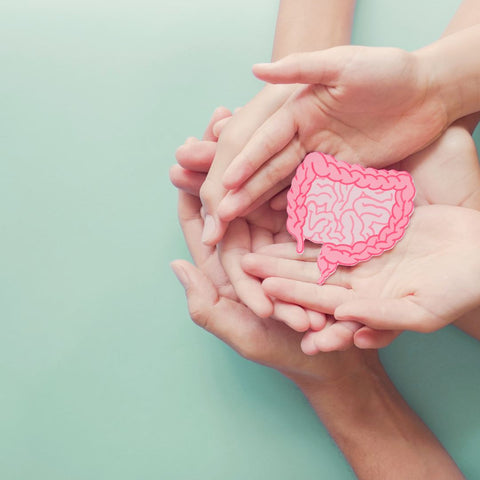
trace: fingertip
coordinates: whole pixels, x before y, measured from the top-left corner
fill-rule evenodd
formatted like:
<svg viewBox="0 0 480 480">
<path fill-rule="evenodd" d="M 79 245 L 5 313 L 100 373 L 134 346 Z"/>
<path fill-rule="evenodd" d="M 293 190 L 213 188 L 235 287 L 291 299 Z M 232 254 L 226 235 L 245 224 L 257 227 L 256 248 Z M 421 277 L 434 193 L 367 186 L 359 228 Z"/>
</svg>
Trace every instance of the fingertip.
<svg viewBox="0 0 480 480">
<path fill-rule="evenodd" d="M 357 348 L 361 349 L 365 349 L 378 348 L 369 336 L 363 333 L 358 333 L 354 335 L 354 344 Z"/>
<path fill-rule="evenodd" d="M 206 213 L 204 221 L 204 228 L 202 234 L 202 243 L 209 246 L 214 246 L 218 244 L 222 239 L 227 228 L 227 224 L 216 218 L 212 215 Z"/>
<path fill-rule="evenodd" d="M 261 63 L 257 63 L 252 66 L 252 71 L 255 76 L 260 77 L 265 71 L 269 71 L 268 70 L 271 65 L 271 63 L 259 62 Z"/>
<path fill-rule="evenodd" d="M 303 353 L 309 356 L 312 356 L 318 353 L 319 353 L 319 351 L 316 345 L 312 336 L 313 332 L 309 331 L 304 334 L 301 341 L 300 346 L 300 347 Z"/>
<path fill-rule="evenodd" d="M 359 319 L 348 305 L 342 304 L 344 305 L 340 305 L 335 309 L 334 314 L 335 319 L 341 321 L 356 321 Z"/>
<path fill-rule="evenodd" d="M 238 205 L 235 205 L 235 198 L 230 191 L 225 196 L 220 202 L 218 206 L 217 213 L 220 220 L 224 222 L 229 222 L 235 219 L 239 214 L 239 210 Z"/>
<path fill-rule="evenodd" d="M 256 264 L 256 258 L 257 258 L 255 253 L 247 253 L 242 256 L 240 262 L 241 262 L 242 270 L 243 268 L 246 273 L 250 273 L 250 271 Z"/>
<path fill-rule="evenodd" d="M 188 267 L 188 262 L 181 260 L 175 260 L 170 263 L 171 269 L 177 278 L 184 288 L 185 290 L 188 289 L 191 283 L 191 280 L 186 267 Z"/>
<path fill-rule="evenodd" d="M 269 278 L 265 278 L 262 282 L 262 287 L 267 294 L 274 294 L 277 288 L 278 284 L 278 280 L 274 277 L 267 277 Z"/>
<path fill-rule="evenodd" d="M 224 174 L 222 178 L 222 184 L 225 189 L 229 190 L 233 190 L 237 188 L 241 185 L 241 182 L 239 178 L 238 172 L 237 172 L 229 167 L 228 167 Z"/>
<path fill-rule="evenodd" d="M 313 331 L 319 331 L 323 329 L 325 327 L 327 319 L 326 315 L 322 313 L 312 310 L 307 309 L 306 312 L 309 321 L 310 327 Z"/>
<path fill-rule="evenodd" d="M 173 164 L 175 165 L 171 165 L 169 169 L 169 178 L 172 184 L 174 184 L 176 187 L 177 185 L 175 183 L 177 180 L 178 175 L 180 172 L 181 167 L 177 164 Z"/>
<path fill-rule="evenodd" d="M 266 298 L 266 301 L 260 303 L 251 310 L 259 317 L 263 319 L 269 318 L 273 315 L 274 311 L 273 305 L 271 301 Z"/>
</svg>

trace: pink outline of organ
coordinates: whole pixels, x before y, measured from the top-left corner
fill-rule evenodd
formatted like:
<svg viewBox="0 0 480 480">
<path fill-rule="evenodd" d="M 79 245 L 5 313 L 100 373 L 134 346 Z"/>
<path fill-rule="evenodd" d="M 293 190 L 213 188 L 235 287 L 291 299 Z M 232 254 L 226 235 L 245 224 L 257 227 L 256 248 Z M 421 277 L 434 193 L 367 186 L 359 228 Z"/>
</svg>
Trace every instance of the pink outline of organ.
<svg viewBox="0 0 480 480">
<path fill-rule="evenodd" d="M 415 190 L 412 178 L 407 172 L 380 170 L 353 165 L 337 160 L 332 156 L 317 152 L 309 153 L 297 169 L 287 196 L 287 230 L 297 239 L 297 253 L 304 253 L 304 238 L 323 244 L 317 262 L 321 273 L 318 283 L 322 284 L 336 269 L 338 265 L 351 266 L 379 255 L 392 248 L 402 238 L 412 213 Z M 311 194 L 312 188 L 320 189 L 322 184 L 313 185 L 320 179 L 330 184 L 329 191 L 340 188 L 345 192 L 361 191 L 360 196 L 368 200 L 368 194 L 392 191 L 391 205 L 387 206 L 389 220 L 381 226 L 377 221 L 376 232 L 370 227 L 370 235 L 359 239 L 355 237 L 355 230 L 358 238 L 358 225 L 365 230 L 362 218 L 372 214 L 368 209 L 368 202 L 362 201 L 367 207 L 363 212 L 361 208 L 348 210 L 357 224 L 357 228 L 351 226 L 350 237 L 354 241 L 341 243 L 345 236 L 338 227 L 341 222 L 341 208 L 335 212 L 334 199 L 322 198 L 325 218 L 321 218 L 315 223 L 322 228 L 310 234 L 304 232 L 310 227 L 307 223 L 307 217 L 311 217 L 312 205 L 311 196 L 321 196 Z M 322 232 L 327 237 L 327 241 L 321 241 Z M 339 239 L 330 239 L 332 234 Z M 340 184 L 347 187 L 339 187 L 335 184 Z M 330 201 L 330 212 L 327 208 Z"/>
</svg>

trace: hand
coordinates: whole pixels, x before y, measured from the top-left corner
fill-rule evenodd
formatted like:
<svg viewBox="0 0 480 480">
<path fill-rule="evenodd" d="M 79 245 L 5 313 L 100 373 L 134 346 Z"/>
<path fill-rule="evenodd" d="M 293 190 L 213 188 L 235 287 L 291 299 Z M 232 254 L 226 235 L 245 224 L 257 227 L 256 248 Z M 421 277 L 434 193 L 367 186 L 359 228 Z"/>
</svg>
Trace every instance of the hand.
<svg viewBox="0 0 480 480">
<path fill-rule="evenodd" d="M 251 309 L 258 315 L 264 318 L 272 316 L 289 324 L 323 327 L 325 322 L 325 316 L 289 305 L 282 305 L 280 301 L 273 304 L 265 294 L 258 279 L 246 274 L 241 267 L 240 260 L 243 254 L 254 251 L 259 247 L 273 243 L 288 241 L 290 237 L 286 230 L 286 211 L 274 211 L 266 203 L 252 212 L 243 219 L 238 219 L 230 225 L 223 240 L 218 246 L 218 255 L 223 267 L 231 282 L 238 297 Z M 201 141 L 191 137 L 182 146 L 177 149 L 176 155 L 178 163 L 170 168 L 170 177 L 173 184 L 178 188 L 193 195 L 197 196 L 215 155 L 217 137 L 231 118 L 230 111 L 220 107 L 214 113 Z"/>
<path fill-rule="evenodd" d="M 222 185 L 222 179 L 224 172 L 234 157 L 238 154 L 255 131 L 262 125 L 264 121 L 276 112 L 286 101 L 298 87 L 294 85 L 267 85 L 259 94 L 237 112 L 222 130 L 215 153 L 215 159 L 203 185 L 200 194 L 206 215 L 205 228 L 202 239 L 206 243 L 210 245 L 216 244 L 223 236 L 227 227 L 227 223 L 221 222 L 217 215 L 217 209 L 220 202 L 227 192 Z M 256 203 L 252 201 L 244 213 L 264 203 L 264 198 L 270 198 L 289 184 L 289 180 L 285 178 L 269 190 L 263 198 L 259 195 Z"/>
<path fill-rule="evenodd" d="M 231 190 L 217 207 L 220 220 L 229 221 L 245 212 L 254 201 L 264 196 L 272 187 L 288 180 L 297 166 L 309 151 L 322 151 L 336 156 L 339 160 L 375 167 L 384 167 L 398 161 L 427 146 L 446 129 L 448 116 L 442 103 L 429 89 L 429 74 L 415 55 L 398 49 L 344 46 L 318 52 L 291 55 L 276 63 L 254 66 L 254 73 L 261 79 L 275 83 L 305 83 L 312 84 L 296 91 L 255 133 L 229 166 L 223 177 L 224 186 Z"/>
<path fill-rule="evenodd" d="M 248 255 L 244 261 L 244 268 L 249 272 L 263 278 L 280 273 L 283 278 L 267 278 L 263 283 L 266 293 L 283 301 L 299 305 L 335 316 L 337 320 L 356 321 L 378 330 L 413 330 L 421 332 L 431 332 L 448 324 L 480 305 L 480 258 L 477 247 L 480 236 L 480 212 L 465 208 L 445 206 L 428 206 L 417 208 L 404 237 L 392 250 L 352 268 L 340 267 L 324 286 L 289 279 L 293 274 L 293 264 L 287 259 L 296 257 L 294 242 L 283 247 L 273 246 L 262 249 L 263 254 L 273 253 L 282 257 L 271 263 L 257 255 Z M 296 268 L 297 277 L 300 269 L 311 268 L 301 265 Z M 312 272 L 308 270 L 308 274 L 311 280 Z"/>
<path fill-rule="evenodd" d="M 219 338 L 248 359 L 276 369 L 296 382 L 307 383 L 313 380 L 317 382 L 332 382 L 347 376 L 355 376 L 361 371 L 368 370 L 370 364 L 378 364 L 376 352 L 363 352 L 354 348 L 342 353 L 336 352 L 314 357 L 305 356 L 299 348 L 300 334 L 281 323 L 269 318 L 263 319 L 256 316 L 239 301 L 226 274 L 221 265 L 215 248 L 206 246 L 200 242 L 203 229 L 203 222 L 200 212 L 201 204 L 198 198 L 180 191 L 179 202 L 179 219 L 190 251 L 196 267 L 183 260 L 178 260 L 172 263 L 172 267 L 185 288 L 191 317 L 199 325 Z"/>
</svg>

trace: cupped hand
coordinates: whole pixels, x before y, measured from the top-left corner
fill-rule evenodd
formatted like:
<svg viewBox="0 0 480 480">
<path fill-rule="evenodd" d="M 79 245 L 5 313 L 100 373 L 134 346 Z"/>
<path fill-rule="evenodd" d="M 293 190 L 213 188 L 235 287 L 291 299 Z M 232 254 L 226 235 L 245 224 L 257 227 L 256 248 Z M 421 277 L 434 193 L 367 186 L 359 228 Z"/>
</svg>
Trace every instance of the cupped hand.
<svg viewBox="0 0 480 480">
<path fill-rule="evenodd" d="M 270 318 L 260 318 L 240 302 L 220 262 L 216 249 L 205 245 L 200 241 L 204 225 L 200 212 L 201 204 L 198 198 L 184 192 L 179 192 L 179 217 L 186 241 L 196 266 L 182 260 L 178 260 L 172 263 L 172 267 L 185 288 L 190 314 L 193 320 L 199 325 L 222 340 L 247 359 L 276 369 L 296 382 L 334 382 L 341 378 L 356 374 L 378 363 L 376 352 L 351 349 L 346 352 L 338 352 L 310 357 L 304 354 L 299 347 L 301 335 L 282 323 Z"/>
<path fill-rule="evenodd" d="M 417 208 L 403 239 L 391 250 L 353 267 L 339 267 L 323 286 L 291 279 L 294 266 L 288 258 L 295 258 L 295 243 L 263 248 L 262 253 L 280 255 L 275 262 L 268 262 L 259 255 L 250 255 L 243 260 L 246 271 L 261 277 L 270 277 L 279 273 L 282 278 L 267 278 L 263 283 L 266 293 L 281 300 L 325 313 L 334 315 L 337 320 L 358 322 L 373 328 L 383 330 L 412 330 L 420 332 L 431 332 L 448 324 L 480 305 L 480 257 L 478 253 L 478 242 L 480 238 L 480 212 L 467 208 L 434 205 Z"/>
<path fill-rule="evenodd" d="M 295 54 L 271 64 L 256 65 L 254 72 L 258 77 L 271 83 L 305 83 L 309 85 L 299 89 L 257 129 L 229 166 L 223 177 L 223 185 L 230 190 L 218 207 L 218 215 L 224 221 L 230 221 L 245 212 L 251 204 L 276 185 L 288 180 L 307 152 L 320 151 L 334 155 L 340 160 L 375 167 L 385 167 L 401 160 L 427 146 L 448 127 L 448 115 L 441 101 L 430 88 L 429 73 L 415 54 L 398 49 L 351 46 L 342 46 L 318 52 Z"/>
<path fill-rule="evenodd" d="M 272 302 L 262 289 L 260 280 L 245 273 L 241 266 L 241 259 L 244 254 L 255 251 L 265 245 L 287 242 L 291 237 L 286 230 L 286 214 L 284 210 L 273 210 L 269 204 L 263 204 L 241 219 L 236 220 L 230 224 L 224 238 L 217 247 L 218 256 L 224 270 L 238 298 L 257 315 L 264 318 L 270 317 L 282 321 L 298 331 L 304 331 L 309 328 L 318 329 L 324 328 L 326 319 L 324 315 L 278 301 Z M 222 107 L 216 109 L 201 141 L 190 136 L 183 145 L 176 150 L 177 163 L 170 168 L 170 177 L 173 184 L 182 191 L 198 197 L 200 188 L 213 161 L 215 153 L 217 137 L 231 118 L 230 112 Z"/>
</svg>

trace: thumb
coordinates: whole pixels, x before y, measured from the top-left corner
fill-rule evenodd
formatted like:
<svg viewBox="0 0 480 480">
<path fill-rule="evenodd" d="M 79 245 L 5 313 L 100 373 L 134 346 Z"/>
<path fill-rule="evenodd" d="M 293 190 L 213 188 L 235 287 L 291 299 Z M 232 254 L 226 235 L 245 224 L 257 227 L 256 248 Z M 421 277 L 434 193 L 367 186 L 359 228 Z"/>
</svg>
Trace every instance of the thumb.
<svg viewBox="0 0 480 480">
<path fill-rule="evenodd" d="M 271 63 L 262 63 L 254 65 L 252 69 L 255 76 L 260 79 L 270 83 L 291 84 L 291 83 L 331 85 L 337 81 L 342 67 L 345 61 L 342 54 L 342 47 L 337 47 L 329 49 L 315 52 L 296 53 L 289 55 L 278 61 Z"/>
<path fill-rule="evenodd" d="M 364 326 L 357 331 L 354 335 L 354 342 L 355 346 L 361 349 L 378 349 L 383 348 L 387 346 L 392 343 L 394 339 L 398 337 L 402 332 L 397 330 L 375 330 L 369 327 Z"/>
<path fill-rule="evenodd" d="M 184 260 L 176 260 L 170 264 L 173 271 L 185 289 L 190 316 L 195 323 L 205 329 L 209 330 L 209 319 L 213 310 L 214 306 L 218 301 L 219 297 L 217 290 L 209 278 L 195 266 Z"/>
<path fill-rule="evenodd" d="M 340 321 L 357 321 L 377 330 L 410 330 L 425 333 L 434 331 L 445 325 L 439 323 L 437 317 L 427 311 L 424 307 L 405 297 L 397 299 L 358 299 L 346 302 L 336 308 L 334 314 L 335 318 Z"/>
</svg>

